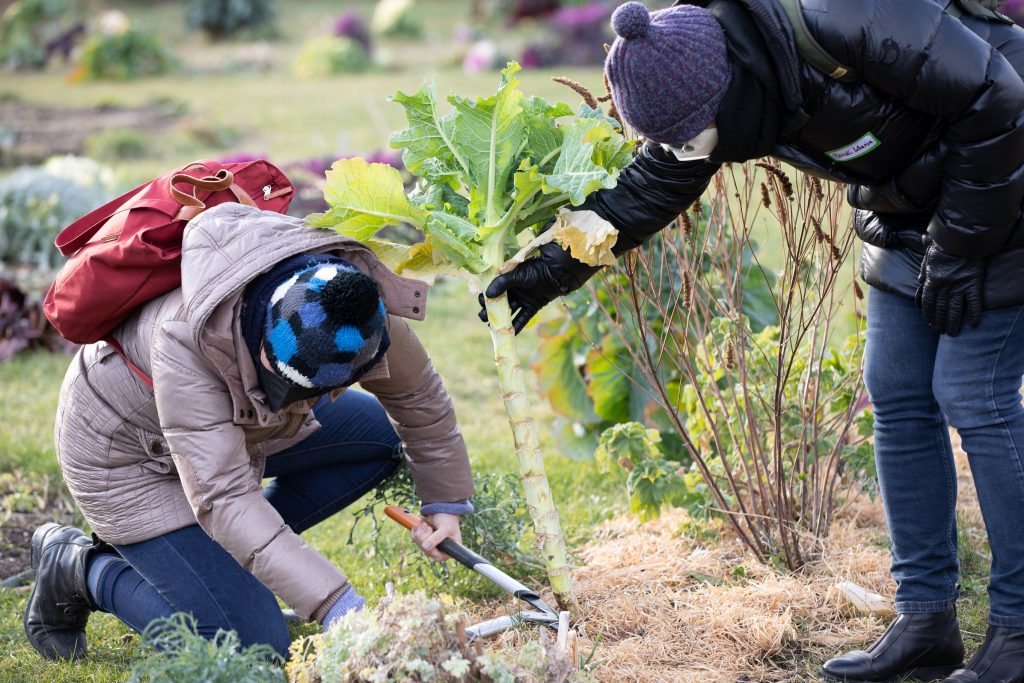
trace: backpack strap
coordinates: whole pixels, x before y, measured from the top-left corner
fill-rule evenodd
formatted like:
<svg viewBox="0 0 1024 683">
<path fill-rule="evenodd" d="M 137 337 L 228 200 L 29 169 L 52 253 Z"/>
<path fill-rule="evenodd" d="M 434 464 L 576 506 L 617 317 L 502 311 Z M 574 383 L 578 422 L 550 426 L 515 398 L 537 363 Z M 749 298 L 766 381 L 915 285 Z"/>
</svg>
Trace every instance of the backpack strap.
<svg viewBox="0 0 1024 683">
<path fill-rule="evenodd" d="M 1015 23 L 1011 18 L 995 10 L 985 6 L 973 0 L 949 0 L 944 11 L 952 17 L 960 19 L 965 16 L 970 16 L 1012 25 Z"/>
<path fill-rule="evenodd" d="M 839 63 L 821 46 L 809 31 L 802 10 L 801 0 L 777 0 L 787 16 L 793 32 L 795 41 L 801 56 L 805 59 L 816 69 L 826 74 L 833 79 L 845 82 L 859 82 L 859 77 L 854 70 Z"/>
<path fill-rule="evenodd" d="M 153 380 L 147 375 L 135 364 L 127 356 L 119 342 L 111 336 L 107 336 L 103 340 L 107 343 L 119 354 L 129 367 L 144 384 L 152 390 L 154 386 Z"/>
</svg>

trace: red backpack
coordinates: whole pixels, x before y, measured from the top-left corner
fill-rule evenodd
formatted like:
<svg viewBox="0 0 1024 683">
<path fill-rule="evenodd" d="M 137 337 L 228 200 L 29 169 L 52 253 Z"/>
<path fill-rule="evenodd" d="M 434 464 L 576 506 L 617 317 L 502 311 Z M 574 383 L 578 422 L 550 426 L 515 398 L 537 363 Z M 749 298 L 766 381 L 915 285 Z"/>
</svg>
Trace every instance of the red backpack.
<svg viewBox="0 0 1024 683">
<path fill-rule="evenodd" d="M 282 213 L 286 211 L 293 195 L 293 187 L 285 175 L 269 162 L 259 161 L 223 164 L 212 161 L 199 161 L 147 183 L 93 211 L 64 229 L 55 240 L 56 247 L 69 259 L 59 272 L 44 300 L 44 312 L 51 323 L 68 340 L 79 343 L 90 343 L 106 338 L 138 305 L 181 286 L 180 264 L 183 235 L 187 222 L 210 207 L 227 202 L 236 202 Z"/>
</svg>

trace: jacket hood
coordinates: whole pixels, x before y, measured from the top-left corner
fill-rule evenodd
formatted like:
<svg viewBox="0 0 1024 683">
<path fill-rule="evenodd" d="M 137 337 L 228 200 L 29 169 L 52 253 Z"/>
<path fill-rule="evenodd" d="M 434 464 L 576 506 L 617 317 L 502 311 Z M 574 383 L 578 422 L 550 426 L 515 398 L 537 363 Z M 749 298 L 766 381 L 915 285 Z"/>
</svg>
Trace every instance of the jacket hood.
<svg viewBox="0 0 1024 683">
<path fill-rule="evenodd" d="M 300 253 L 335 252 L 375 279 L 380 286 L 381 297 L 388 312 L 405 318 L 422 319 L 425 308 L 426 283 L 397 276 L 385 267 L 367 246 L 329 230 L 309 228 L 302 219 L 232 203 L 215 206 L 191 221 L 185 231 L 182 252 L 182 289 L 185 316 L 196 344 L 201 345 L 210 320 L 220 320 L 222 306 L 226 304 L 231 314 L 244 286 L 282 260 Z M 420 293 L 412 303 L 399 294 L 410 287 Z"/>
<path fill-rule="evenodd" d="M 725 4 L 733 4 L 745 8 L 752 16 L 757 28 L 771 48 L 771 55 L 784 101 L 790 109 L 797 110 L 801 101 L 800 72 L 800 62 L 794 36 L 788 20 L 780 6 L 773 0 L 677 0 L 676 5 L 690 4 L 703 7 L 715 15 L 714 5 Z"/>
</svg>

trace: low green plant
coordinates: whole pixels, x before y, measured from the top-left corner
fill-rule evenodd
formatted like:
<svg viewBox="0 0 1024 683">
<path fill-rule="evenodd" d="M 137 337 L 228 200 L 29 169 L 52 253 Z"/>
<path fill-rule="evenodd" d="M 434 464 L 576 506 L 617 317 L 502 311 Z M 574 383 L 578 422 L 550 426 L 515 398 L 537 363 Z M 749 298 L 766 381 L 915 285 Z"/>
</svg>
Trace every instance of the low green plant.
<svg viewBox="0 0 1024 683">
<path fill-rule="evenodd" d="M 169 617 L 153 621 L 145 630 L 140 641 L 140 655 L 133 667 L 129 683 L 156 683 L 193 681 L 207 683 L 284 683 L 286 679 L 280 664 L 280 657 L 273 648 L 265 644 L 258 644 L 242 649 L 236 632 L 219 630 L 212 638 L 205 638 L 197 632 L 197 622 L 190 614 L 178 613 Z"/>
<path fill-rule="evenodd" d="M 360 44 L 351 38 L 330 36 L 323 36 L 309 41 L 303 45 L 302 49 L 292 66 L 292 74 L 299 78 L 321 78 L 339 74 L 363 72 L 372 68 L 373 64 L 371 59 Z"/>
<path fill-rule="evenodd" d="M 189 28 L 200 30 L 211 39 L 219 40 L 231 37 L 242 31 L 248 31 L 264 37 L 272 36 L 276 33 L 275 24 L 276 17 L 272 0 L 191 0 L 186 11 L 186 22 Z"/>
<path fill-rule="evenodd" d="M 629 277 L 623 269 L 593 279 L 588 287 L 562 299 L 562 315 L 550 315 L 536 328 L 541 340 L 532 363 L 543 393 L 557 414 L 554 436 L 561 452 L 575 459 L 592 459 L 602 435 L 614 424 L 635 421 L 661 432 L 660 448 L 668 459 L 686 466 L 692 461 L 666 410 L 660 404 L 657 390 L 645 377 L 642 362 L 615 328 L 640 314 L 646 326 L 662 335 L 686 331 L 681 316 L 707 316 L 711 305 L 694 306 L 693 296 L 720 298 L 729 291 L 731 278 L 723 275 L 732 269 L 734 254 L 740 259 L 738 271 L 743 285 L 741 308 L 755 331 L 778 321 L 772 293 L 774 275 L 760 271 L 757 265 L 757 243 L 752 240 L 743 242 L 729 231 L 710 231 L 709 208 L 697 205 L 664 232 L 673 235 L 688 234 L 689 245 L 703 245 L 706 256 L 695 265 L 705 288 L 693 289 L 694 272 L 677 269 L 662 235 L 654 238 L 649 244 L 651 270 L 633 269 L 632 276 L 647 294 L 669 302 L 685 296 L 691 299 L 689 308 L 677 310 L 651 305 L 641 306 L 638 313 L 622 298 L 629 286 Z M 668 383 L 679 382 L 678 369 L 662 365 L 661 372 Z"/>
<path fill-rule="evenodd" d="M 626 474 L 625 484 L 630 500 L 630 510 L 644 522 L 657 517 L 665 505 L 687 509 L 693 519 L 705 518 L 713 501 L 700 474 L 666 458 L 661 446 L 661 436 L 657 430 L 647 428 L 638 422 L 627 422 L 611 426 L 602 433 L 594 457 L 604 473 L 620 468 Z"/>
<path fill-rule="evenodd" d="M 0 63 L 8 68 L 18 70 L 32 70 L 45 68 L 49 57 L 48 42 L 58 38 L 73 25 L 78 18 L 77 7 L 69 0 L 18 0 L 8 5 L 0 17 Z"/>
<path fill-rule="evenodd" d="M 108 128 L 86 139 L 86 150 L 89 155 L 105 161 L 119 161 L 143 159 L 152 154 L 153 150 L 153 143 L 152 136 L 141 130 L 132 128 Z"/>
<path fill-rule="evenodd" d="M 385 597 L 374 609 L 347 614 L 326 632 L 294 642 L 286 670 L 291 683 L 390 683 L 541 683 L 587 683 L 594 680 L 589 671 L 578 670 L 577 665 L 555 651 L 553 643 L 531 640 L 517 653 L 484 649 L 479 643 L 468 643 L 464 629 L 465 617 L 452 611 L 451 605 L 418 592 Z M 585 663 L 594 666 L 588 658 Z"/>
<path fill-rule="evenodd" d="M 177 61 L 171 50 L 156 34 L 133 29 L 129 29 L 121 33 L 94 35 L 86 41 L 79 58 L 79 68 L 76 77 L 86 80 L 126 80 L 165 74 L 176 68 Z"/>
<path fill-rule="evenodd" d="M 45 271 L 52 271 L 62 265 L 64 258 L 52 243 L 59 231 L 76 219 L 107 201 L 111 193 L 111 184 L 103 178 L 95 177 L 96 184 L 87 184 L 90 171 L 81 164 L 66 161 L 63 170 L 59 161 L 48 170 L 46 166 L 20 168 L 0 180 L 0 264 L 17 265 L 29 265 Z"/>
<path fill-rule="evenodd" d="M 520 579 L 542 576 L 544 565 L 540 558 L 530 551 L 527 541 L 532 535 L 525 499 L 515 476 L 507 474 L 474 473 L 475 492 L 472 499 L 475 512 L 460 519 L 460 527 L 463 543 L 489 560 L 496 566 L 513 573 Z M 402 567 L 401 575 L 416 574 L 432 589 L 458 596 L 476 598 L 493 597 L 500 594 L 500 588 L 452 562 L 438 563 L 417 552 L 409 554 L 407 543 L 392 547 L 380 542 L 384 529 L 396 525 L 383 516 L 383 507 L 393 505 L 416 512 L 419 502 L 409 467 L 403 465 L 386 481 L 371 492 L 362 508 L 355 511 L 349 537 L 350 544 L 358 527 L 365 522 L 371 524 L 376 556 L 386 565 Z"/>
</svg>

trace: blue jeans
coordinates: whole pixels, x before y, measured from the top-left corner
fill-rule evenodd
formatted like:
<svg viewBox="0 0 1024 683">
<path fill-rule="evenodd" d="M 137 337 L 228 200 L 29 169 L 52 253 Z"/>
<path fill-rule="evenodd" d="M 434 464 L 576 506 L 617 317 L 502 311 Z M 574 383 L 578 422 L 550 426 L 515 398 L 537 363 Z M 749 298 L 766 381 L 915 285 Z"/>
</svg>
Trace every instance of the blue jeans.
<svg viewBox="0 0 1024 683">
<path fill-rule="evenodd" d="M 956 337 L 941 335 L 926 324 L 913 300 L 872 288 L 868 298 L 868 324 L 864 378 L 874 409 L 875 450 L 879 482 L 893 544 L 892 574 L 897 583 L 896 610 L 901 613 L 939 612 L 954 603 L 958 595 L 957 529 L 955 512 L 957 481 L 947 424 L 957 428 L 970 463 L 992 551 L 989 622 L 996 626 L 1024 628 L 1024 412 L 1020 393 L 1024 364 L 1024 306 L 985 311 L 978 328 L 965 325 Z"/>
<path fill-rule="evenodd" d="M 290 635 L 274 595 L 196 524 L 140 543 L 115 546 L 124 560 L 106 556 L 93 564 L 100 576 L 89 575 L 90 590 L 101 610 L 112 613 L 140 633 L 152 620 L 179 612 L 191 613 L 197 620 L 199 633 L 210 638 L 220 629 L 237 631 L 243 646 L 266 642 L 283 656 L 287 656 Z M 264 490 L 264 495 L 294 531 L 300 533 L 346 507 L 383 481 L 400 463 L 400 441 L 378 401 L 368 394 L 350 390 L 333 403 L 323 398 L 313 411 L 323 426 L 304 441 L 268 459 L 266 476 L 275 478 Z"/>
</svg>

